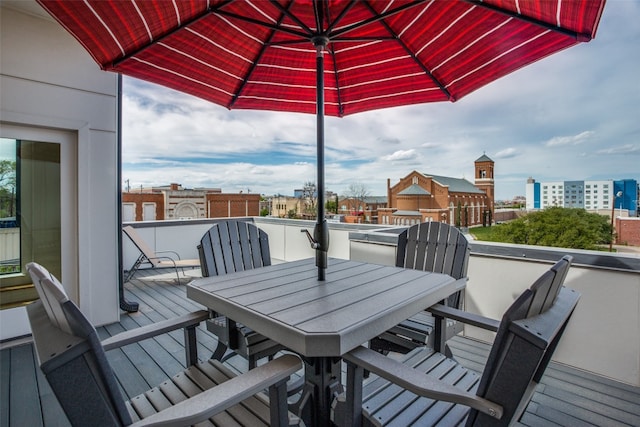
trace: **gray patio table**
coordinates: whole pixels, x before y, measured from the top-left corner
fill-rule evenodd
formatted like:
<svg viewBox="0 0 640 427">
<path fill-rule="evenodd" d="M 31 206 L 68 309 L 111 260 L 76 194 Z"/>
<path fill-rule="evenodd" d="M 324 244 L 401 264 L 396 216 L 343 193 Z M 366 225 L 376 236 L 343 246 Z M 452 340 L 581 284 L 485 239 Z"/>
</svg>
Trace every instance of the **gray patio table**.
<svg viewBox="0 0 640 427">
<path fill-rule="evenodd" d="M 197 279 L 187 284 L 187 296 L 210 309 L 246 326 L 278 342 L 302 356 L 305 363 L 305 388 L 310 391 L 310 421 L 317 425 L 330 425 L 331 399 L 341 387 L 341 356 L 422 310 L 441 301 L 466 285 L 466 280 L 456 280 L 447 275 L 340 259 L 330 259 L 325 281 L 318 281 L 314 257 L 231 274 Z"/>
</svg>

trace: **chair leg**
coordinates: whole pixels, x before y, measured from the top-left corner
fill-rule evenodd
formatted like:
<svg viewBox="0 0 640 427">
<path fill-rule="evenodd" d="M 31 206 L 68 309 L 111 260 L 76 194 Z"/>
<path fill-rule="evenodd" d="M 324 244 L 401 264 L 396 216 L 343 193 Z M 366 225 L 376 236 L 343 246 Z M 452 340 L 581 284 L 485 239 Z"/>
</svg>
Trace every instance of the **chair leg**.
<svg viewBox="0 0 640 427">
<path fill-rule="evenodd" d="M 211 357 L 211 359 L 215 359 L 224 362 L 224 359 L 223 359 L 228 348 L 225 344 L 218 340 L 217 346 L 213 353 Z"/>
<path fill-rule="evenodd" d="M 186 366 L 192 366 L 197 364 L 198 362 L 197 350 L 196 325 L 192 325 L 184 328 L 185 345 L 186 361 Z"/>
<path fill-rule="evenodd" d="M 124 279 L 124 283 L 128 282 L 133 276 L 139 267 L 144 261 L 146 258 L 142 253 L 128 272 Z"/>
<path fill-rule="evenodd" d="M 179 274 L 178 268 L 175 263 L 175 261 L 173 262 L 174 264 L 174 268 L 175 270 L 178 283 L 178 285 L 181 285 L 181 282 Z"/>
<path fill-rule="evenodd" d="M 269 387 L 270 421 L 271 426 L 288 426 L 289 422 L 288 413 L 287 396 L 286 389 L 287 379 L 285 379 Z"/>
<path fill-rule="evenodd" d="M 345 426 L 362 426 L 362 401 L 364 368 L 360 367 L 347 362 L 347 382 L 346 401 Z"/>
</svg>

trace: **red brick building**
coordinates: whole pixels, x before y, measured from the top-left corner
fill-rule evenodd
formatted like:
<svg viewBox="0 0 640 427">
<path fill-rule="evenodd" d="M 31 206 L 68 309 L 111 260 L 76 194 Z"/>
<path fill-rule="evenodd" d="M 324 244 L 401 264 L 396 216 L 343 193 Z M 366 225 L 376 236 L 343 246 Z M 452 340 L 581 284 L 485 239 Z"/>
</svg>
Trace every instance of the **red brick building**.
<svg viewBox="0 0 640 427">
<path fill-rule="evenodd" d="M 616 244 L 623 245 L 640 246 L 640 218 L 636 217 L 617 217 L 615 220 L 616 240 Z"/>
<path fill-rule="evenodd" d="M 359 223 L 365 223 L 378 224 L 378 210 L 387 207 L 387 197 L 381 196 L 367 196 L 360 199 L 350 197 L 346 197 L 339 200 L 338 205 L 338 213 L 341 214 L 346 215 L 346 222 Z"/>
<path fill-rule="evenodd" d="M 244 216 L 259 216 L 260 194 L 222 193 L 221 189 L 213 188 L 187 189 L 178 184 L 170 184 L 172 185 L 142 189 L 138 192 L 123 192 L 122 197 L 123 221 L 143 221 L 177 219 L 218 218 Z"/>
<path fill-rule="evenodd" d="M 462 178 L 454 178 L 421 173 L 416 171 L 412 172 L 392 187 L 387 179 L 388 207 L 384 209 L 378 209 L 379 224 L 402 225 L 412 225 L 420 222 L 439 221 L 458 226 L 472 226 L 492 223 L 494 215 L 494 163 L 488 156 L 484 155 L 475 161 L 475 180 L 474 184 Z"/>
</svg>

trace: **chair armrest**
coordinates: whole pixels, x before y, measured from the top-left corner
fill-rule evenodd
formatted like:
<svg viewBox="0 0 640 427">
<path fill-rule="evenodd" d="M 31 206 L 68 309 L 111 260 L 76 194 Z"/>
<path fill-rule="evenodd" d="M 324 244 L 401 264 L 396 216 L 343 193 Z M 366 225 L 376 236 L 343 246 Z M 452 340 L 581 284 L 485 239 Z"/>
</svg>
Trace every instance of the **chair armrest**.
<svg viewBox="0 0 640 427">
<path fill-rule="evenodd" d="M 497 419 L 502 418 L 503 408 L 499 405 L 483 398 L 441 381 L 431 376 L 423 374 L 417 374 L 414 369 L 398 361 L 380 354 L 367 348 L 361 346 L 342 356 L 343 359 L 392 382 L 418 395 L 437 400 L 461 404 L 475 409 Z"/>
<path fill-rule="evenodd" d="M 155 425 L 170 426 L 179 426 L 192 425 L 204 421 L 272 385 L 285 380 L 302 367 L 300 359 L 296 356 L 287 354 L 222 383 L 195 396 L 135 423 L 131 427 L 151 426 Z"/>
<path fill-rule="evenodd" d="M 500 325 L 500 321 L 483 316 L 450 307 L 441 304 L 437 304 L 426 309 L 435 316 L 455 320 L 465 324 L 467 324 L 491 331 L 496 332 Z"/>
<path fill-rule="evenodd" d="M 185 315 L 151 324 L 117 334 L 102 341 L 102 345 L 106 351 L 117 348 L 178 329 L 196 325 L 210 317 L 209 311 L 205 310 L 192 312 Z"/>
</svg>

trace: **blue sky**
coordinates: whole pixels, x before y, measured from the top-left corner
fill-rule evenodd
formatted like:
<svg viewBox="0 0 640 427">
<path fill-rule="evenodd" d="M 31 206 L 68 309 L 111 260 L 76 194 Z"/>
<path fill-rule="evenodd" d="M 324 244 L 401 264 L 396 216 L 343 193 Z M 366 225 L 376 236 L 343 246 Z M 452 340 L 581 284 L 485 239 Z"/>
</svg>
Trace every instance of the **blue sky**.
<svg viewBox="0 0 640 427">
<path fill-rule="evenodd" d="M 531 176 L 538 181 L 640 178 L 640 4 L 636 0 L 608 0 L 595 40 L 553 55 L 487 86 L 454 103 L 437 103 L 388 109 L 352 115 L 342 119 L 329 117 L 325 118 L 326 168 L 326 189 L 343 195 L 351 183 L 365 183 L 371 195 L 386 195 L 387 178 L 394 184 L 415 169 L 423 173 L 473 179 L 473 161 L 485 153 L 495 161 L 496 199 L 507 199 L 524 194 L 526 179 Z M 123 179 L 128 180 L 132 188 L 176 182 L 186 187 L 217 187 L 226 192 L 250 191 L 254 193 L 291 195 L 306 182 L 316 180 L 316 118 L 312 115 L 227 109 L 193 97 L 155 85 L 125 77 L 123 106 Z"/>
</svg>

